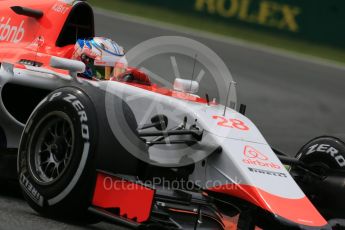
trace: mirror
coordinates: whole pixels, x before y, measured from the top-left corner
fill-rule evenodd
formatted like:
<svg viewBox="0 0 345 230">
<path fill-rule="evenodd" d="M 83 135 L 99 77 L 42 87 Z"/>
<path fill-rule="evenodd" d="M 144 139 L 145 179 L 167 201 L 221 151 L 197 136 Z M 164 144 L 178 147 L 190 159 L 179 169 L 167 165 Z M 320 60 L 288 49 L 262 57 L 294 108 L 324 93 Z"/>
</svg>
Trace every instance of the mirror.
<svg viewBox="0 0 345 230">
<path fill-rule="evenodd" d="M 79 61 L 68 59 L 56 57 L 54 57 L 56 56 L 52 57 L 50 62 L 50 66 L 54 68 L 66 70 L 70 71 L 70 73 L 81 73 L 85 72 L 86 67 L 84 63 Z"/>
</svg>

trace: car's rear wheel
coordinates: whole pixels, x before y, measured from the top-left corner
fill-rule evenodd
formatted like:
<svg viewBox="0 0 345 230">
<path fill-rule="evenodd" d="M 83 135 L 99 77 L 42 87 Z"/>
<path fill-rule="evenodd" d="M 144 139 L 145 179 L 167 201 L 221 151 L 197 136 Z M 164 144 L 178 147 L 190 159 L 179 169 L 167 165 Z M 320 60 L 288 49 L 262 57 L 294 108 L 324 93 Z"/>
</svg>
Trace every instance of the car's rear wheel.
<svg viewBox="0 0 345 230">
<path fill-rule="evenodd" d="M 18 160 L 18 168 L 20 184 L 25 198 L 31 207 L 41 214 L 56 218 L 61 218 L 66 220 L 89 221 L 90 219 L 87 210 L 90 205 L 96 174 L 94 162 L 97 131 L 96 115 L 94 107 L 89 98 L 80 90 L 73 88 L 65 88 L 56 91 L 47 96 L 35 110 L 29 119 L 25 128 L 20 144 Z"/>
</svg>

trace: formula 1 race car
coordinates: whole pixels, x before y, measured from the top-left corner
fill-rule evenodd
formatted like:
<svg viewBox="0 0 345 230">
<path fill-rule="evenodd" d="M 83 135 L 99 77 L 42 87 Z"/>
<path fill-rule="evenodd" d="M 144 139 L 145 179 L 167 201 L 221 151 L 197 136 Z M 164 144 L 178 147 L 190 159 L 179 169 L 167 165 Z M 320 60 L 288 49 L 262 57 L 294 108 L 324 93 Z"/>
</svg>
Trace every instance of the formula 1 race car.
<svg viewBox="0 0 345 230">
<path fill-rule="evenodd" d="M 176 79 L 173 89 L 164 88 L 152 83 L 149 76 L 140 70 L 128 68 L 119 78 L 107 80 L 88 80 L 78 76 L 85 71 L 85 63 L 71 59 L 76 39 L 94 37 L 94 18 L 92 9 L 85 1 L 59 0 L 34 1 L 30 0 L 11 1 L 5 0 L 0 2 L 1 17 L 0 22 L 0 176 L 4 179 L 17 179 L 28 204 L 39 213 L 47 217 L 91 223 L 101 220 L 112 221 L 136 228 L 153 229 L 331 229 L 331 220 L 345 218 L 345 143 L 334 137 L 319 137 L 304 145 L 294 159 L 271 147 L 253 123 L 245 115 L 245 107 L 241 106 L 240 112 L 205 98 L 194 95 L 198 89 L 198 83 L 190 80 Z M 147 114 L 147 107 L 156 102 L 160 103 L 161 111 Z"/>
</svg>

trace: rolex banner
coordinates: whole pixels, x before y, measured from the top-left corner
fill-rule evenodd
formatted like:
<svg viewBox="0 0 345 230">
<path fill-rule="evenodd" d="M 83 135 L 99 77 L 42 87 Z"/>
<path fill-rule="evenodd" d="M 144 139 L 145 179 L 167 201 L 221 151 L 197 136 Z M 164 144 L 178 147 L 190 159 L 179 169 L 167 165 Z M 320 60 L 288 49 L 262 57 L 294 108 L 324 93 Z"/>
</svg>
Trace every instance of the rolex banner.
<svg viewBox="0 0 345 230">
<path fill-rule="evenodd" d="M 290 35 L 309 40 L 345 47 L 345 0 L 131 0 L 144 3 L 162 6 L 179 11 L 189 12 L 205 20 L 205 16 L 211 18 L 221 21 L 228 23 L 252 27 L 261 30 L 266 30 Z"/>
</svg>

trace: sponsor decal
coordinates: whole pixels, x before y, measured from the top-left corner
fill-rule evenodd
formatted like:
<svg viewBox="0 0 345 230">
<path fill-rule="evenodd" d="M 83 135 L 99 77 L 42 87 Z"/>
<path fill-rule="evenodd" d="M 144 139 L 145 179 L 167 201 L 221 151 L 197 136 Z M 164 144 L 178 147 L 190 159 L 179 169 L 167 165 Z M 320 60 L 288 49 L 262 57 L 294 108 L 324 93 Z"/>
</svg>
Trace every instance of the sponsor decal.
<svg viewBox="0 0 345 230">
<path fill-rule="evenodd" d="M 194 5 L 196 11 L 206 13 L 212 15 L 216 15 L 225 18 L 232 18 L 236 19 L 240 21 L 269 27 L 273 27 L 282 30 L 286 30 L 292 32 L 299 32 L 300 26 L 298 21 L 298 17 L 302 11 L 300 7 L 299 7 L 284 3 L 262 0 L 264 1 L 242 0 L 195 0 L 195 7 Z"/>
<path fill-rule="evenodd" d="M 50 102 L 56 98 L 60 97 L 62 94 L 61 92 L 56 92 L 58 93 L 54 93 L 48 100 Z"/>
<path fill-rule="evenodd" d="M 285 178 L 289 177 L 284 173 L 280 172 L 276 172 L 272 171 L 259 169 L 255 168 L 250 168 L 250 167 L 248 168 L 250 172 L 255 173 L 267 175 L 272 176 Z"/>
<path fill-rule="evenodd" d="M 1 17 L 0 22 L 0 41 L 5 41 L 13 43 L 18 43 L 22 41 L 24 37 L 25 33 L 25 29 L 23 28 L 24 24 L 24 20 L 23 19 L 19 25 L 11 25 L 11 18 Z"/>
<path fill-rule="evenodd" d="M 79 101 L 77 97 L 71 94 L 63 95 L 63 92 L 56 92 L 47 100 L 51 101 L 57 98 L 63 97 L 62 99 L 67 102 L 71 104 L 78 113 L 80 119 L 81 125 L 81 134 L 84 141 L 84 145 L 83 150 L 82 157 L 79 163 L 79 166 L 75 174 L 67 186 L 60 194 L 53 198 L 47 201 L 48 205 L 52 206 L 58 203 L 66 197 L 72 190 L 76 185 L 80 178 L 84 169 L 88 158 L 90 147 L 90 138 L 89 127 L 87 123 L 88 119 L 87 115 L 85 111 L 85 106 Z"/>
<path fill-rule="evenodd" d="M 316 144 L 310 147 L 309 147 L 308 151 L 306 154 L 306 155 L 310 155 L 312 153 L 316 152 L 320 152 L 328 154 L 335 159 L 339 166 L 341 167 L 345 167 L 345 159 L 343 155 L 341 155 L 339 150 L 327 144 Z"/>
<path fill-rule="evenodd" d="M 80 121 L 82 124 L 81 128 L 82 134 L 83 139 L 88 140 L 89 140 L 90 135 L 89 134 L 89 127 L 86 122 L 88 121 L 88 118 L 86 113 L 84 109 L 86 109 L 85 108 L 81 102 L 75 96 L 71 94 L 68 94 L 68 96 L 62 99 L 64 100 L 70 103 L 71 103 L 78 113 L 79 117 L 80 117 Z"/>
<path fill-rule="evenodd" d="M 54 4 L 52 8 L 52 10 L 56 12 L 61 14 L 65 14 L 70 8 L 70 5 L 66 6 L 66 4 L 59 2 L 58 2 Z"/>
<path fill-rule="evenodd" d="M 247 145 L 246 147 L 245 145 L 244 153 L 245 159 L 243 159 L 243 161 L 245 164 L 258 166 L 270 168 L 275 169 L 281 169 L 281 166 L 272 162 L 270 162 L 268 157 L 259 151 L 252 147 Z"/>
<path fill-rule="evenodd" d="M 37 190 L 32 184 L 24 175 L 25 174 L 21 174 L 19 180 L 21 186 L 26 193 L 28 195 L 32 198 L 34 202 L 38 204 L 38 205 L 42 207 L 43 205 L 43 200 L 44 200 L 40 193 Z"/>
<path fill-rule="evenodd" d="M 36 49 L 39 47 L 42 47 L 44 45 L 45 41 L 45 40 L 43 36 L 39 36 L 35 38 L 27 47 L 27 48 Z"/>
<path fill-rule="evenodd" d="M 269 158 L 252 147 L 248 146 L 245 147 L 244 155 L 248 158 L 257 159 L 265 161 L 269 160 Z"/>
<path fill-rule="evenodd" d="M 107 63 L 108 62 L 100 61 L 95 60 L 95 64 L 98 65 L 106 65 Z"/>
<path fill-rule="evenodd" d="M 63 100 L 64 100 L 72 104 L 72 105 L 76 110 L 77 111 L 80 118 L 82 134 L 83 139 L 87 140 L 87 142 L 90 138 L 89 131 L 89 126 L 87 125 L 88 119 L 87 114 L 86 114 L 84 105 L 77 99 L 77 97 L 71 94 L 67 94 L 69 95 L 63 98 Z M 62 92 L 59 92 L 55 93 L 48 99 L 50 102 L 56 98 L 59 98 L 62 94 Z"/>
</svg>

